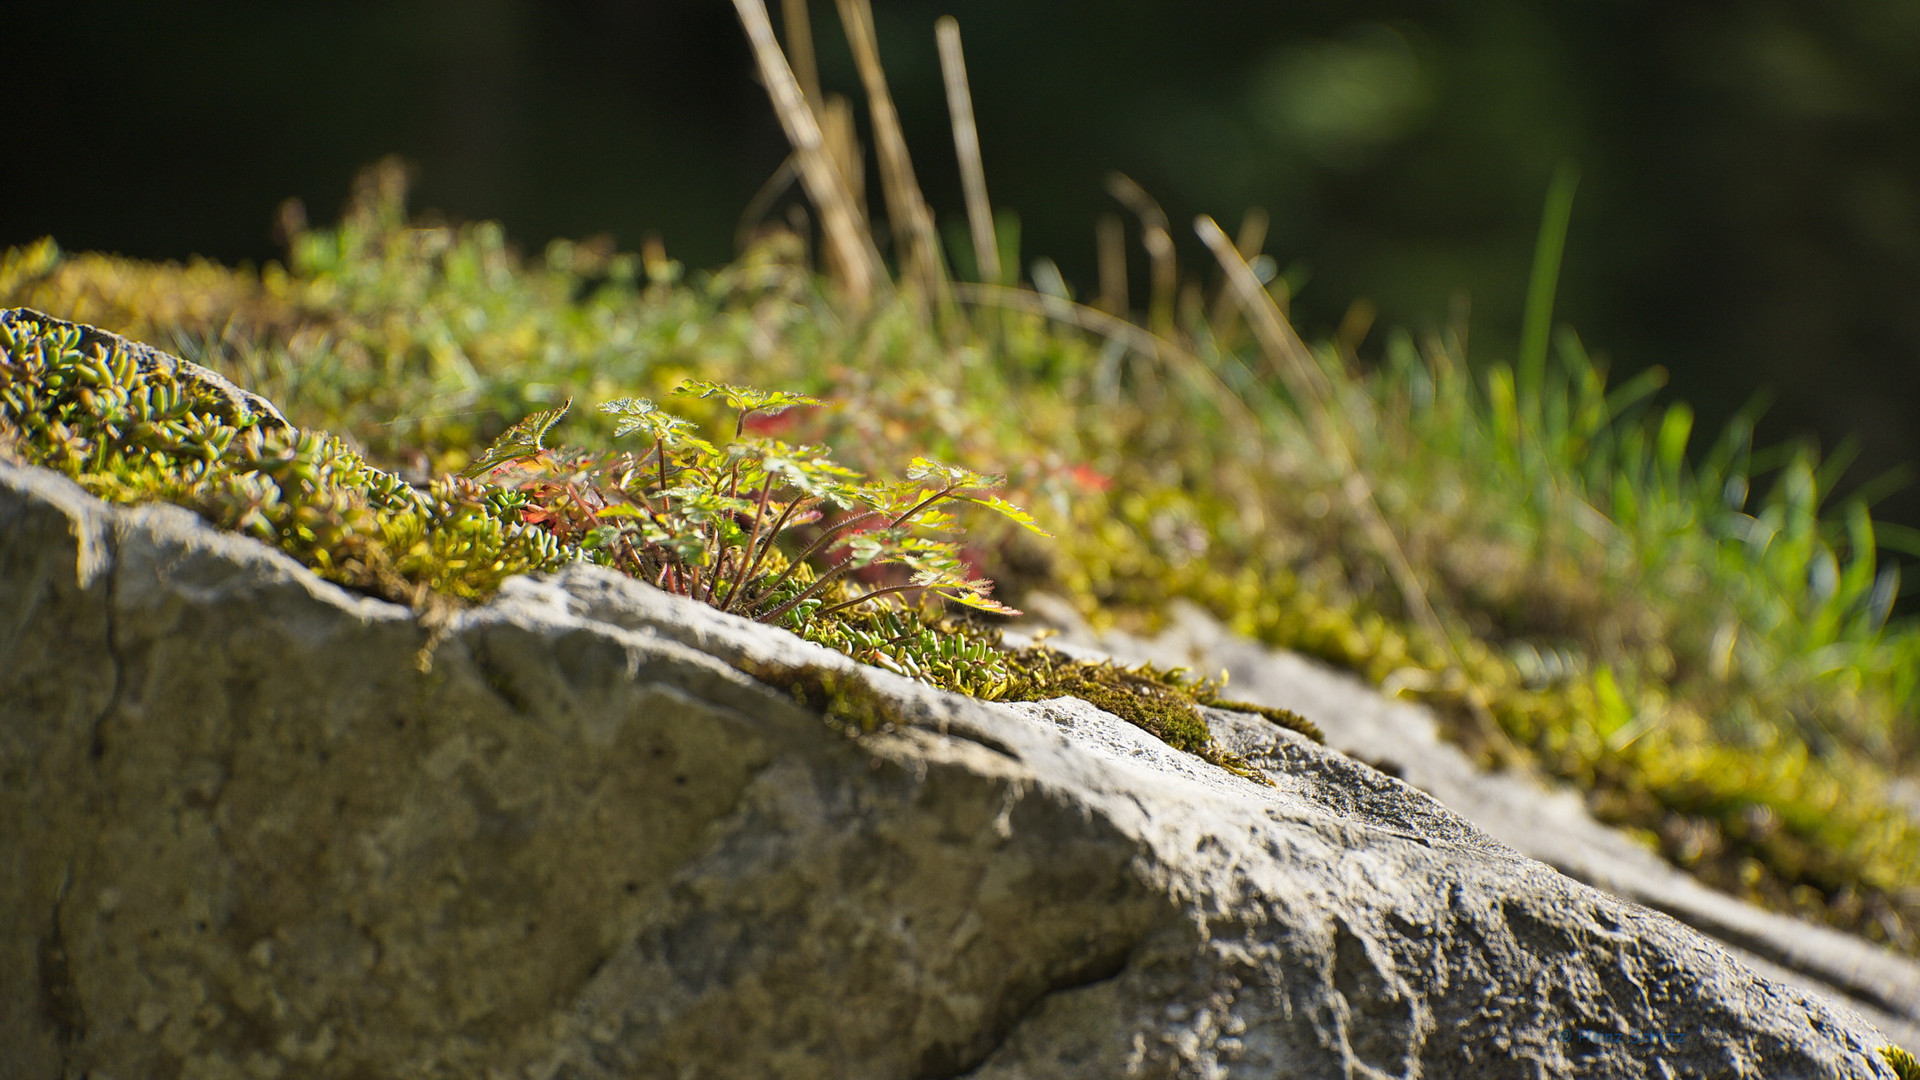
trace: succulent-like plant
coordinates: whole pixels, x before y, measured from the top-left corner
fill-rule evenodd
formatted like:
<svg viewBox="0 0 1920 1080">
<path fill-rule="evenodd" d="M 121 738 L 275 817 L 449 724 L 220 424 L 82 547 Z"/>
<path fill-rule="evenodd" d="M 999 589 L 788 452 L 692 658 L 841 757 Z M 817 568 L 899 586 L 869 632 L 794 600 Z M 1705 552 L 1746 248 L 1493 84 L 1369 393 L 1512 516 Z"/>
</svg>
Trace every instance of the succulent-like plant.
<svg viewBox="0 0 1920 1080">
<path fill-rule="evenodd" d="M 695 434 L 695 425 L 643 398 L 623 398 L 600 406 L 618 418 L 615 437 L 642 434 L 652 443 L 642 451 L 598 455 L 547 448 L 543 440 L 572 404 L 532 414 L 507 430 L 467 470 L 499 488 L 489 500 L 605 563 L 662 588 L 759 621 L 803 625 L 905 592 L 939 596 L 974 609 L 1000 614 L 1020 614 L 990 597 L 991 581 L 968 573 L 957 542 L 934 535 L 956 529 L 946 504 L 968 504 L 989 509 L 1042 536 L 1048 535 L 1027 512 L 992 493 L 1005 479 L 915 456 L 900 482 L 871 482 L 833 461 L 824 448 L 746 434 L 750 417 L 824 403 L 810 396 L 690 379 L 673 392 L 683 396 L 720 399 L 736 413 L 731 440 L 721 447 Z M 856 592 L 843 587 L 847 574 L 871 567 L 898 567 L 909 575 L 905 582 Z"/>
<path fill-rule="evenodd" d="M 193 509 L 215 523 L 273 544 L 337 583 L 403 602 L 415 602 L 429 591 L 476 599 L 491 593 L 509 575 L 557 568 L 578 556 L 547 532 L 505 519 L 473 483 L 448 477 L 420 493 L 393 474 L 373 467 L 335 436 L 290 427 L 259 412 L 236 413 L 204 374 L 183 367 L 146 366 L 118 339 L 85 344 L 85 328 L 23 310 L 0 319 L 0 440 L 25 461 L 61 470 L 97 496 L 126 503 L 160 499 Z"/>
</svg>

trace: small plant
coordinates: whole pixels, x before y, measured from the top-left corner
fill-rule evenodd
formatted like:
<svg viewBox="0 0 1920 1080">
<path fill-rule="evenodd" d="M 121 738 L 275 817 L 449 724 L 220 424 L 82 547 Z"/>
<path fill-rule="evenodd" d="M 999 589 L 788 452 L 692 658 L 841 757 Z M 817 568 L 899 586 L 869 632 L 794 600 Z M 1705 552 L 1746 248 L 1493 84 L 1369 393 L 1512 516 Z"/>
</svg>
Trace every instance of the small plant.
<svg viewBox="0 0 1920 1080">
<path fill-rule="evenodd" d="M 1005 480 L 915 456 L 902 482 L 864 482 L 859 474 L 833 462 L 824 448 L 747 435 L 750 418 L 823 403 L 807 396 L 690 379 L 674 391 L 682 396 L 722 399 L 736 414 L 731 441 L 722 447 L 697 436 L 693 422 L 664 412 L 646 398 L 619 399 L 601 407 L 618 418 L 615 438 L 640 433 L 652 444 L 642 451 L 598 455 L 549 449 L 543 440 L 572 403 L 534 414 L 511 427 L 476 460 L 467 475 L 486 477 L 501 489 L 488 496 L 494 505 L 590 553 L 591 557 L 656 586 L 759 621 L 803 626 L 902 593 L 932 594 L 978 610 L 1007 615 L 1020 614 L 990 598 L 991 581 L 969 574 L 956 542 L 929 535 L 954 531 L 954 519 L 943 504 L 968 504 L 989 509 L 1040 535 L 1048 535 L 1024 510 L 990 493 Z M 847 574 L 870 568 L 906 570 L 907 581 L 858 592 L 843 588 Z M 833 559 L 816 571 L 814 560 Z"/>
<path fill-rule="evenodd" d="M 1877 1050 L 1893 1070 L 1899 1080 L 1920 1080 L 1920 1059 L 1910 1052 L 1898 1046 L 1888 1045 Z"/>
</svg>

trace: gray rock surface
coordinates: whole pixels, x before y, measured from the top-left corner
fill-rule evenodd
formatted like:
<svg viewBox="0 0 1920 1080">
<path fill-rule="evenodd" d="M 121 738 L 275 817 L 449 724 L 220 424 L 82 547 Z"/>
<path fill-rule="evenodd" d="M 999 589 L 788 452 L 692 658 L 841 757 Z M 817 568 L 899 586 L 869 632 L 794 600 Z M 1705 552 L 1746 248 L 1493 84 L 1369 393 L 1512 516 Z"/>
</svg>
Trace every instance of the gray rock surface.
<svg viewBox="0 0 1920 1080">
<path fill-rule="evenodd" d="M 1517 773 L 1485 773 L 1440 734 L 1437 720 L 1424 706 L 1390 698 L 1353 676 L 1284 650 L 1274 650 L 1234 635 L 1204 611 L 1186 601 L 1173 604 L 1167 629 L 1152 640 L 1124 634 L 1095 634 L 1064 601 L 1041 596 L 1024 602 L 1040 625 L 1056 631 L 1052 644 L 1085 654 L 1229 673 L 1232 698 L 1293 710 L 1320 724 L 1331 747 L 1383 767 L 1514 849 L 1586 883 L 1670 915 L 1718 940 L 1758 971 L 1853 1007 L 1904 1046 L 1920 1045 L 1920 965 L 1850 935 L 1764 910 L 1707 887 L 1620 832 L 1593 819 L 1578 792 Z M 1014 632 L 1011 640 L 1020 641 L 1030 630 Z"/>
<path fill-rule="evenodd" d="M 1857 1015 L 1766 977 L 1674 920 L 1577 883 L 1491 837 L 1413 788 L 1251 717 L 1214 712 L 1217 728 L 1274 777 L 1266 789 L 1181 756 L 1120 721 L 1072 699 L 999 707 L 946 695 L 590 567 L 511 583 L 493 603 L 459 614 L 422 664 L 430 635 L 408 610 L 338 591 L 278 554 L 170 508 L 108 509 L 52 473 L 0 465 L 0 1076 L 15 1077 L 1012 1078 L 1209 1077 L 1892 1077 L 1873 1050 L 1886 1039 Z M 856 740 L 730 664 L 745 660 L 854 669 L 904 722 Z"/>
</svg>

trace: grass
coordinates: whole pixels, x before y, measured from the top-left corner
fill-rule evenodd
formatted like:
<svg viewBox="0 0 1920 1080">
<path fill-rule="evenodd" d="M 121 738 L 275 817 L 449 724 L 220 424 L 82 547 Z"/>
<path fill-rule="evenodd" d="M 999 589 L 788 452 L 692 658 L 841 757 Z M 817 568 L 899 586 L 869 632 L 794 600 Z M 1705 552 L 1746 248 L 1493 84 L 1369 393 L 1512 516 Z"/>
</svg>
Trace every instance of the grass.
<svg viewBox="0 0 1920 1080">
<path fill-rule="evenodd" d="M 610 450 L 614 420 L 597 406 L 632 394 L 660 398 L 689 378 L 779 387 L 837 403 L 791 416 L 781 438 L 827 444 L 848 466 L 878 475 L 913 453 L 1010 475 L 1006 493 L 1060 539 L 1050 545 L 1007 531 L 979 535 L 965 553 L 1015 604 L 1026 587 L 1063 592 L 1099 620 L 1149 629 L 1171 596 L 1195 599 L 1244 634 L 1349 666 L 1393 693 L 1431 703 L 1473 752 L 1577 783 L 1595 809 L 1715 886 L 1920 955 L 1920 825 L 1891 804 L 1888 781 L 1915 773 L 1920 626 L 1889 617 L 1899 580 L 1882 549 L 1913 550 L 1911 534 L 1873 523 L 1864 497 L 1830 503 L 1837 465 L 1805 446 L 1754 448 L 1747 418 L 1700 444 L 1685 404 L 1657 402 L 1657 373 L 1613 387 L 1574 334 L 1551 324 L 1552 282 L 1572 179 L 1555 183 L 1517 364 L 1467 355 L 1465 327 L 1389 335 L 1379 354 L 1358 355 L 1362 319 L 1311 348 L 1290 337 L 1284 283 L 1263 273 L 1254 227 L 1221 251 L 1225 288 L 1172 266 L 1168 224 L 1139 189 L 1126 189 L 1155 283 L 1140 312 L 1078 302 L 1043 264 L 1024 286 L 1011 230 L 994 232 L 1005 269 L 998 280 L 954 280 L 909 176 L 891 168 L 884 189 L 906 258 L 898 277 L 872 271 L 874 236 L 834 225 L 818 253 L 795 231 L 765 228 L 734 265 L 691 275 L 652 244 L 634 256 L 599 243 L 555 243 L 535 259 L 516 254 L 497 225 L 415 223 L 405 214 L 403 170 L 390 164 L 369 171 L 339 226 L 294 233 L 284 267 L 154 266 L 30 245 L 0 259 L 0 304 L 33 306 L 170 348 L 277 402 L 297 426 L 343 432 L 367 458 L 424 477 L 459 471 L 510 424 L 573 398 L 563 440 L 593 450 Z M 796 169 L 818 203 L 836 167 L 831 138 Z M 957 233 L 952 262 L 979 266 Z"/>
</svg>

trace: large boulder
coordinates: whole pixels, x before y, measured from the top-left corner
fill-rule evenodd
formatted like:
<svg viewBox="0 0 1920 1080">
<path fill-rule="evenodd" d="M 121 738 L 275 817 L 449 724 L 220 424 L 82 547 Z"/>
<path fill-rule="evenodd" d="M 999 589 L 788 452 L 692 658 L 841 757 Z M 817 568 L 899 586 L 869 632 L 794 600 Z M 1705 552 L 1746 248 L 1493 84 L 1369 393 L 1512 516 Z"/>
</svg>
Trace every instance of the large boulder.
<svg viewBox="0 0 1920 1080">
<path fill-rule="evenodd" d="M 1426 706 L 1387 697 L 1351 674 L 1237 636 L 1197 606 L 1175 600 L 1164 630 L 1153 638 L 1092 630 L 1065 601 L 1042 595 L 1023 600 L 1035 625 L 1008 633 L 1014 643 L 1044 626 L 1057 648 L 1084 656 L 1228 673 L 1233 697 L 1324 719 L 1328 745 L 1375 766 L 1419 789 L 1496 839 L 1585 883 L 1673 916 L 1723 944 L 1751 968 L 1854 1009 L 1904 1046 L 1920 1045 L 1920 964 L 1842 932 L 1764 910 L 1709 888 L 1618 831 L 1595 820 L 1578 792 L 1521 771 L 1487 773 L 1440 735 L 1438 720 Z"/>
<path fill-rule="evenodd" d="M 1218 771 L 1073 698 L 1005 707 L 944 694 L 592 567 L 510 582 L 495 601 L 442 622 L 326 585 L 287 558 L 170 507 L 109 508 L 48 471 L 0 465 L 0 1076 L 19 1077 L 1047 1078 L 1174 1077 L 1892 1077 L 1876 1050 L 1886 1038 L 1854 1013 L 1762 976 L 1674 920 L 1580 884 L 1498 842 L 1410 786 L 1244 713 L 1209 712 L 1215 731 L 1266 771 L 1273 788 Z M 871 732 L 803 706 L 777 686 L 799 673 L 892 721 Z"/>
</svg>

